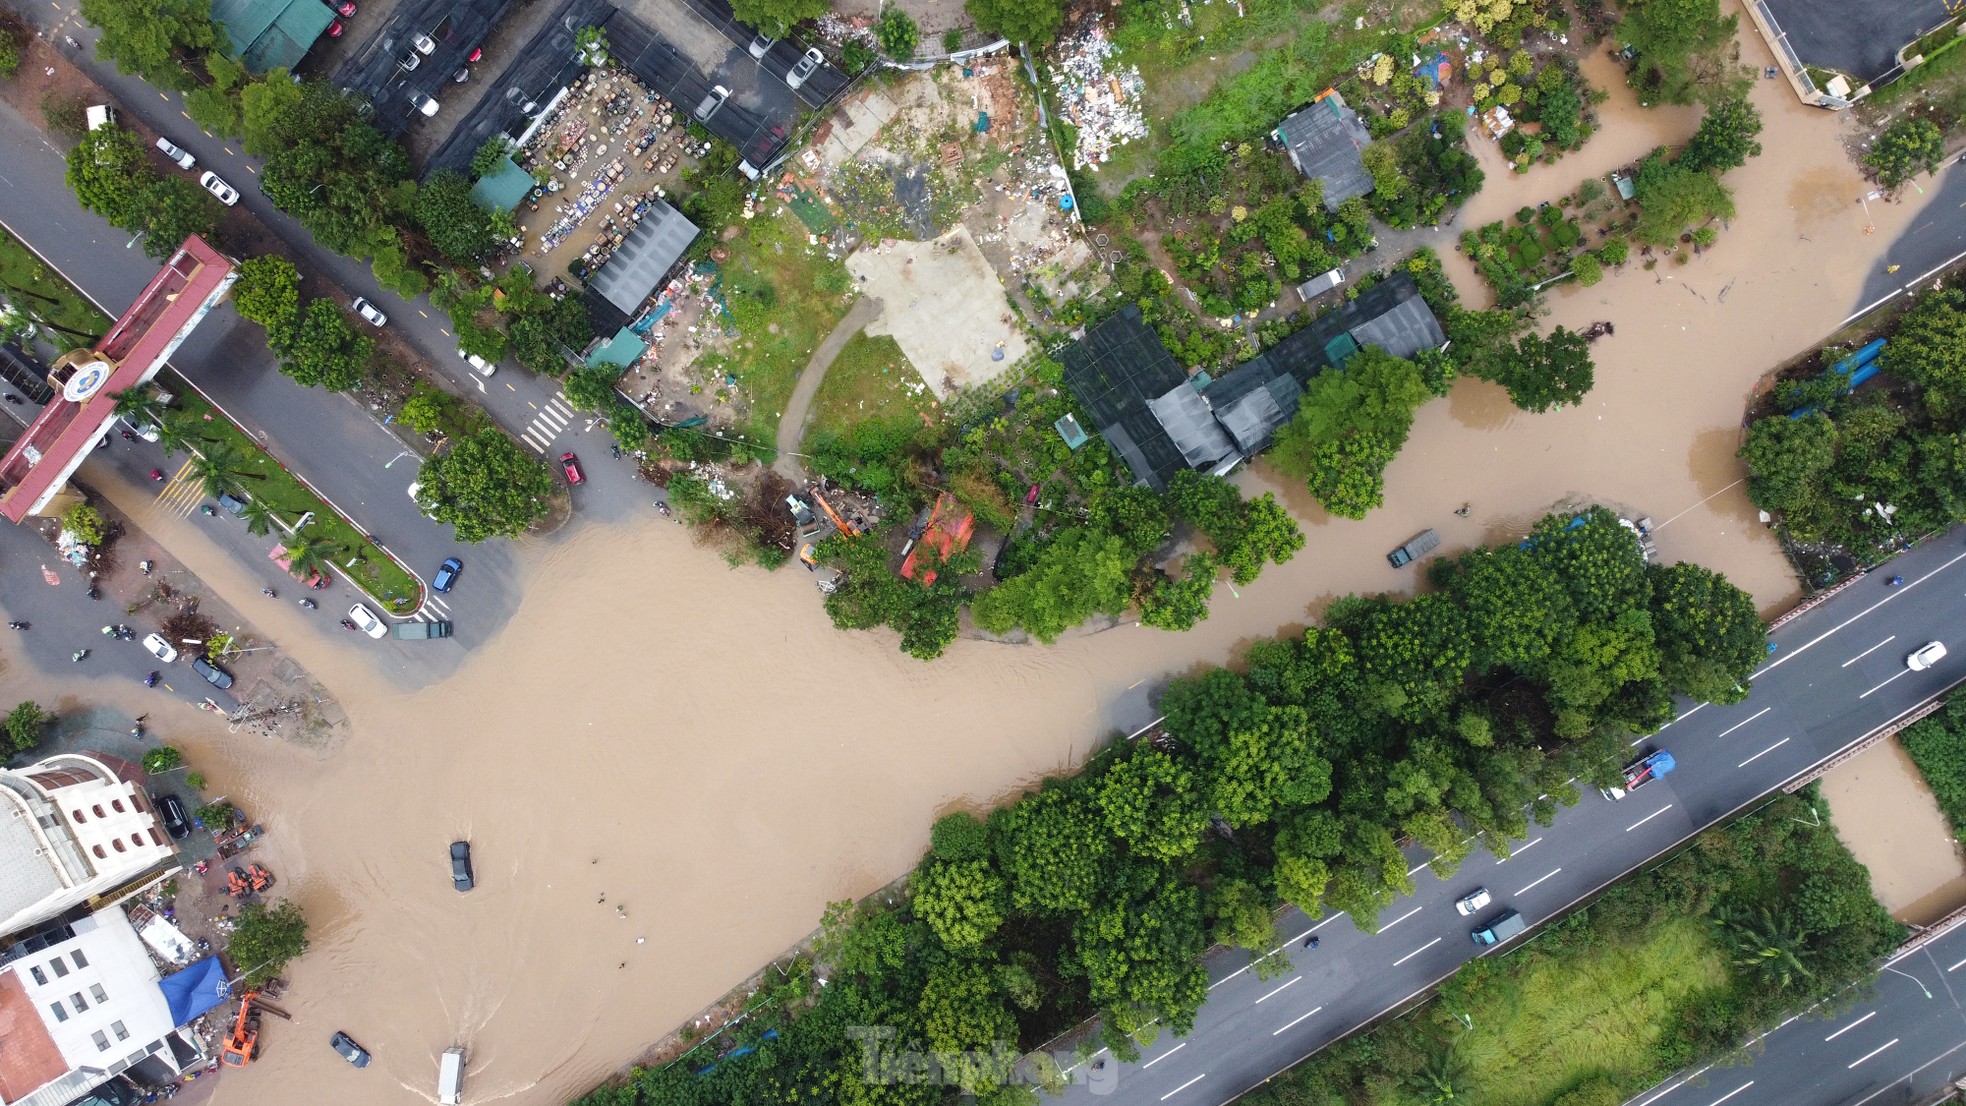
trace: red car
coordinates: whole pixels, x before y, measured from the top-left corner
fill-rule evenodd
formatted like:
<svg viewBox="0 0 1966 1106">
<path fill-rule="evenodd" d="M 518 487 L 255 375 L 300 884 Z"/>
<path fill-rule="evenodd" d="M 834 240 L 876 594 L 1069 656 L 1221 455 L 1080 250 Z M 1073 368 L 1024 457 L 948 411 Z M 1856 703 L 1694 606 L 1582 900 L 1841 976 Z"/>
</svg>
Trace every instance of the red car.
<svg viewBox="0 0 1966 1106">
<path fill-rule="evenodd" d="M 354 0 L 343 0 L 343 2 L 332 6 L 339 15 L 345 18 L 351 18 L 357 14 L 357 6 Z"/>
<path fill-rule="evenodd" d="M 572 452 L 568 452 L 561 455 L 559 459 L 570 485 L 578 485 L 583 483 L 585 478 L 576 455 Z"/>
<path fill-rule="evenodd" d="M 337 38 L 341 36 L 344 30 L 343 24 L 339 20 L 333 21 L 327 31 L 327 36 L 331 38 Z"/>
</svg>

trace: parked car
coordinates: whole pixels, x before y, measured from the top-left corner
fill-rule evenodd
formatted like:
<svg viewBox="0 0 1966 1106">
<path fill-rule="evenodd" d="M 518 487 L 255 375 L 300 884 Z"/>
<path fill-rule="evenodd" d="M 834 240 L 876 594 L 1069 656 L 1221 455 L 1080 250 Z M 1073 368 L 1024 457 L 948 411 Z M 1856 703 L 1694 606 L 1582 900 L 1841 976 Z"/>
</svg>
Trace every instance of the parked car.
<svg viewBox="0 0 1966 1106">
<path fill-rule="evenodd" d="M 1458 912 L 1464 916 L 1472 916 L 1489 905 L 1492 900 L 1489 891 L 1484 888 L 1480 888 L 1456 901 L 1455 906 Z"/>
<path fill-rule="evenodd" d="M 410 98 L 412 104 L 424 117 L 434 117 L 439 110 L 441 104 L 435 98 L 420 92 L 412 92 Z"/>
<path fill-rule="evenodd" d="M 338 14 L 345 18 L 351 18 L 357 14 L 357 5 L 354 0 L 345 0 L 337 5 L 331 5 Z"/>
<path fill-rule="evenodd" d="M 490 377 L 497 370 L 495 365 L 474 354 L 470 354 L 460 349 L 459 356 L 467 361 L 473 370 L 486 377 Z"/>
<path fill-rule="evenodd" d="M 158 442 L 160 438 L 159 428 L 153 424 L 145 423 L 134 423 L 125 418 L 124 423 L 139 437 L 147 442 L 154 443 Z"/>
<path fill-rule="evenodd" d="M 187 170 L 193 169 L 196 163 L 195 157 L 178 146 L 167 138 L 159 137 L 155 144 L 156 148 L 181 168 Z"/>
<path fill-rule="evenodd" d="M 1934 666 L 1947 655 L 1946 649 L 1942 642 L 1932 641 L 1911 654 L 1907 659 L 1907 667 L 1912 671 L 1924 671 Z"/>
<path fill-rule="evenodd" d="M 369 1052 L 350 1038 L 345 1032 L 336 1031 L 330 1039 L 331 1046 L 337 1054 L 357 1068 L 364 1068 L 370 1064 L 372 1058 Z"/>
<path fill-rule="evenodd" d="M 419 65 L 421 61 L 421 56 L 413 51 L 399 58 L 397 62 L 398 68 L 406 73 L 414 71 Z"/>
<path fill-rule="evenodd" d="M 189 834 L 192 827 L 183 803 L 176 795 L 167 793 L 157 800 L 160 822 L 172 839 L 181 840 Z"/>
<path fill-rule="evenodd" d="M 349 617 L 362 632 L 375 639 L 381 639 L 388 635 L 388 626 L 364 605 L 358 602 L 349 609 Z"/>
<path fill-rule="evenodd" d="M 809 48 L 788 74 L 787 83 L 791 89 L 796 90 L 823 64 L 825 59 L 823 53 L 816 48 Z"/>
<path fill-rule="evenodd" d="M 729 89 L 718 84 L 698 103 L 694 110 L 694 117 L 701 123 L 705 123 L 720 109 L 732 93 Z"/>
<path fill-rule="evenodd" d="M 215 687 L 222 690 L 231 688 L 235 681 L 232 675 L 216 667 L 203 657 L 199 656 L 192 659 L 191 666 L 196 673 Z"/>
<path fill-rule="evenodd" d="M 227 206 L 236 205 L 241 195 L 215 173 L 207 170 L 200 178 L 199 185 Z"/>
<path fill-rule="evenodd" d="M 326 33 L 329 38 L 339 38 L 344 32 L 345 28 L 343 23 L 339 20 L 335 20 L 330 25 Z M 294 75 L 298 78 L 298 74 Z"/>
<path fill-rule="evenodd" d="M 460 893 L 472 890 L 475 884 L 470 854 L 470 844 L 466 841 L 456 841 L 450 845 L 450 855 L 454 889 Z"/>
<path fill-rule="evenodd" d="M 153 633 L 144 638 L 143 645 L 148 651 L 159 660 L 167 664 L 172 663 L 177 659 L 178 653 L 176 649 L 159 634 Z"/>
<path fill-rule="evenodd" d="M 470 77 L 470 70 L 468 65 L 460 67 L 453 75 L 452 80 L 455 83 L 466 83 Z"/>
<path fill-rule="evenodd" d="M 561 455 L 559 459 L 566 477 L 571 485 L 578 485 L 584 483 L 584 473 L 574 452 L 568 452 Z"/>
<path fill-rule="evenodd" d="M 775 39 L 760 32 L 755 34 L 748 44 L 748 51 L 753 60 L 761 60 L 767 54 L 774 43 Z"/>
<path fill-rule="evenodd" d="M 427 35 L 419 33 L 412 36 L 412 46 L 418 53 L 427 56 L 433 53 L 436 46 L 435 41 Z"/>
<path fill-rule="evenodd" d="M 364 320 L 379 328 L 384 326 L 387 321 L 387 316 L 371 302 L 362 297 L 357 297 L 352 301 L 351 308 Z"/>
<path fill-rule="evenodd" d="M 432 580 L 432 587 L 435 592 L 446 593 L 450 591 L 458 575 L 461 571 L 461 561 L 455 557 L 444 559 Z"/>
</svg>

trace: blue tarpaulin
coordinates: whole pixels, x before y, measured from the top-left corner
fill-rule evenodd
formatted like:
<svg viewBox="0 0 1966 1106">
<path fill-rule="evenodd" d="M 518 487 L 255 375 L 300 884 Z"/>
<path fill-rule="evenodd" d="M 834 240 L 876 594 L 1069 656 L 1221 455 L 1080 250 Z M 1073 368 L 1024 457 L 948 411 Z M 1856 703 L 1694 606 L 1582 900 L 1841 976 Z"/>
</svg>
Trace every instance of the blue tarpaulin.
<svg viewBox="0 0 1966 1106">
<path fill-rule="evenodd" d="M 231 996 L 231 988 L 224 967 L 215 955 L 196 962 L 160 981 L 159 986 L 166 999 L 175 1026 L 183 1026 L 202 1014 L 226 1002 Z"/>
</svg>

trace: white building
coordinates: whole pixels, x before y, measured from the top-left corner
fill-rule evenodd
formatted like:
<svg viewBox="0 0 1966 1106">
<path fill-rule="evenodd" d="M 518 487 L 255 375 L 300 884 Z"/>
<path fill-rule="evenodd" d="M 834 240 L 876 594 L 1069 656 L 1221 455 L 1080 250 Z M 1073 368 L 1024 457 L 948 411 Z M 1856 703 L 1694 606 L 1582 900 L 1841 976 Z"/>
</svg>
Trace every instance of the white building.
<svg viewBox="0 0 1966 1106">
<path fill-rule="evenodd" d="M 120 900 L 175 870 L 175 849 L 158 820 L 144 788 L 145 774 L 134 763 L 101 753 L 57 754 L 20 769 L 0 771 L 0 936 L 51 920 L 84 903 L 94 909 Z"/>
<path fill-rule="evenodd" d="M 121 908 L 113 906 L 68 922 L 49 924 L 15 938 L 0 954 L 0 1102 L 8 1106 L 61 1106 L 137 1064 L 153 1058 L 152 1078 L 169 1078 L 202 1062 L 190 1035 L 174 1034 L 175 1020 L 149 953 Z"/>
</svg>

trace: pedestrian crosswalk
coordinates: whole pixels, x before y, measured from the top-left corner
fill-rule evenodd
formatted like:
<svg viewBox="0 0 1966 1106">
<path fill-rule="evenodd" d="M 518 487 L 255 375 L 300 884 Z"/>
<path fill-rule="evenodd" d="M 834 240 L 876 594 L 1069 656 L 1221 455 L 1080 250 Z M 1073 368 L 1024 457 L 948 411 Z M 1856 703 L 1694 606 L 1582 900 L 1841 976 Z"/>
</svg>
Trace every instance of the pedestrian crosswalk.
<svg viewBox="0 0 1966 1106">
<path fill-rule="evenodd" d="M 544 455 L 554 440 L 567 426 L 574 414 L 574 410 L 562 391 L 554 396 L 531 422 L 521 436 L 535 451 Z"/>
<path fill-rule="evenodd" d="M 422 622 L 447 621 L 452 617 L 447 604 L 443 596 L 433 591 L 426 594 L 424 602 L 410 618 Z"/>
<path fill-rule="evenodd" d="M 169 514 L 181 518 L 188 517 L 206 497 L 202 481 L 192 474 L 192 463 L 188 458 L 164 485 L 157 498 L 159 508 Z"/>
</svg>

